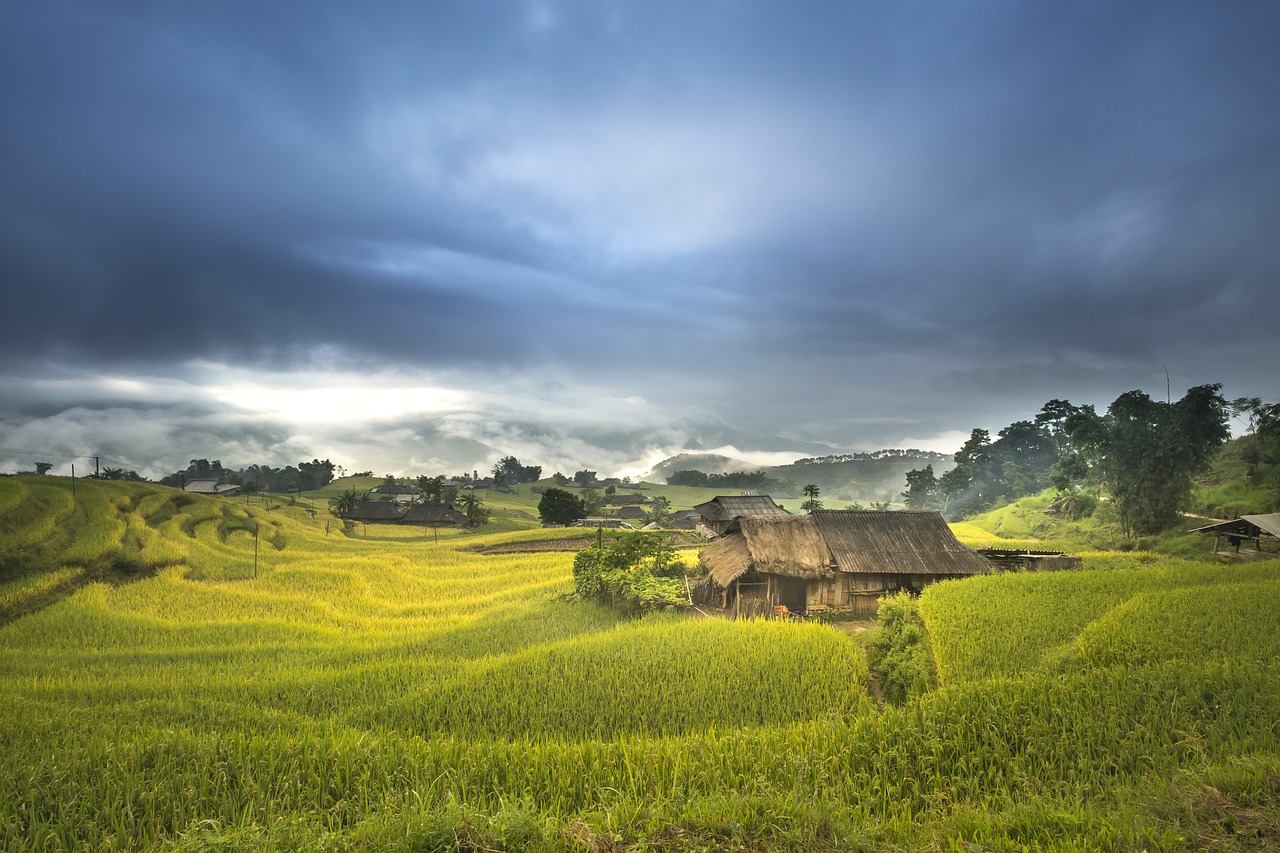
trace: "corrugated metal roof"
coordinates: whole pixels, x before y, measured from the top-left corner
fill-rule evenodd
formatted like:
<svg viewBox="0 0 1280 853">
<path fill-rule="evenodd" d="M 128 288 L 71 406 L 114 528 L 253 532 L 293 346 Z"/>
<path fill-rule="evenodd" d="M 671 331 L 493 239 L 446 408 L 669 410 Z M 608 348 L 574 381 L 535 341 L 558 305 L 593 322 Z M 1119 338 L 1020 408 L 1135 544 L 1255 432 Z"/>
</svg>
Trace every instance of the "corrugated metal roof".
<svg viewBox="0 0 1280 853">
<path fill-rule="evenodd" d="M 983 557 L 958 541 L 938 512 L 905 511 L 816 510 L 812 515 L 840 571 L 859 573 L 895 573 L 949 575 L 968 575 L 990 572 L 991 566 Z"/>
<path fill-rule="evenodd" d="M 1242 517 L 1258 527 L 1262 530 L 1274 536 L 1280 537 L 1280 513 L 1271 513 L 1273 514 L 1255 515 L 1246 515 Z"/>
<path fill-rule="evenodd" d="M 703 517 L 715 521 L 727 521 L 737 517 L 781 515 L 788 515 L 787 511 L 775 503 L 770 495 L 762 496 L 718 496 L 694 507 Z"/>
<path fill-rule="evenodd" d="M 1194 529 L 1192 532 L 1217 533 L 1246 533 L 1246 523 L 1250 524 L 1271 535 L 1280 537 L 1280 512 L 1271 514 L 1251 515 L 1243 515 L 1237 518 L 1222 521 Z"/>
</svg>

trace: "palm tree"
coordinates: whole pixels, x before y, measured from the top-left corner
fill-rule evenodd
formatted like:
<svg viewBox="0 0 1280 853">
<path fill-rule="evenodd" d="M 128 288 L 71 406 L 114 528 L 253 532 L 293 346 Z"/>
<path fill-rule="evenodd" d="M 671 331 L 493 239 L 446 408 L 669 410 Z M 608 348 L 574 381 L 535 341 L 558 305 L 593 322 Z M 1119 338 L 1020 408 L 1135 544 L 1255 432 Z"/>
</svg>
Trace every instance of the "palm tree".
<svg viewBox="0 0 1280 853">
<path fill-rule="evenodd" d="M 465 491 L 458 496 L 457 501 L 472 525 L 477 526 L 488 522 L 490 515 L 490 511 L 484 507 L 482 498 L 473 491 Z"/>
<path fill-rule="evenodd" d="M 801 509 L 809 513 L 822 508 L 822 502 L 818 499 L 820 492 L 819 487 L 815 484 L 806 484 L 802 490 L 807 499 L 801 505 Z"/>
<path fill-rule="evenodd" d="M 368 492 L 359 492 L 353 487 L 346 491 L 329 499 L 331 510 L 340 517 L 344 517 L 356 509 L 367 496 Z"/>
</svg>

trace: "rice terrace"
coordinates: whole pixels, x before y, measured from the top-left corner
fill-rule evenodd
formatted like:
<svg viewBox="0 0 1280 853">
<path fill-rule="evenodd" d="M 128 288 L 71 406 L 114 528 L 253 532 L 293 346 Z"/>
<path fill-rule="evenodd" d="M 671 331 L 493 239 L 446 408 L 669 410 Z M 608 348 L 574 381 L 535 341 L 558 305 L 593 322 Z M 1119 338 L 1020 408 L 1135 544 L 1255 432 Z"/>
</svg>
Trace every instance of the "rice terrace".
<svg viewBox="0 0 1280 853">
<path fill-rule="evenodd" d="M 575 550 L 589 544 L 580 528 L 539 528 L 532 493 L 488 493 L 491 524 L 478 528 L 339 524 L 328 501 L 361 482 L 350 477 L 304 494 L 217 497 L 151 484 L 33 476 L 0 477 L 0 686 L 0 846 L 9 851 L 188 850 L 1259 850 L 1280 850 L 1280 561 L 1188 556 L 1075 547 L 1085 565 L 1078 571 L 996 573 L 932 583 L 919 595 L 884 598 L 878 630 L 846 632 L 830 619 L 723 619 L 683 605 L 635 615 L 573 597 Z M 970 546 L 1052 547 L 1041 524 L 1045 496 L 951 526 Z M 675 559 L 696 575 L 697 547 L 686 538 L 673 543 Z"/>
</svg>

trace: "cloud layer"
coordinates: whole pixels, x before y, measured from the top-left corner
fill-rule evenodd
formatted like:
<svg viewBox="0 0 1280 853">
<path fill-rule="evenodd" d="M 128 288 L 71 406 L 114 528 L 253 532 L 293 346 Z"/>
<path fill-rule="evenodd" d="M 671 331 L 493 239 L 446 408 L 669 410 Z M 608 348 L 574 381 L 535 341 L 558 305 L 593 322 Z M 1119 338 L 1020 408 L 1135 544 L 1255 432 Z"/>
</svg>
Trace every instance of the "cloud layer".
<svg viewBox="0 0 1280 853">
<path fill-rule="evenodd" d="M 922 8 L 907 4 L 625 3 L 326 4 L 139 4 L 125 10 L 57 0 L 10 9 L 0 41 L 0 267 L 6 302 L 0 344 L 4 446 L 48 453 L 113 453 L 151 471 L 200 455 L 248 464 L 247 453 L 350 456 L 355 467 L 482 464 L 493 452 L 520 451 L 547 467 L 635 468 L 655 453 L 703 439 L 748 450 L 867 449 L 1025 418 L 1052 396 L 1103 405 L 1130 388 L 1160 391 L 1167 365 L 1175 388 L 1224 381 L 1228 395 L 1279 398 L 1275 325 L 1266 312 L 1280 274 L 1280 111 L 1280 62 L 1269 39 L 1280 19 L 1273 4 L 998 4 Z"/>
</svg>

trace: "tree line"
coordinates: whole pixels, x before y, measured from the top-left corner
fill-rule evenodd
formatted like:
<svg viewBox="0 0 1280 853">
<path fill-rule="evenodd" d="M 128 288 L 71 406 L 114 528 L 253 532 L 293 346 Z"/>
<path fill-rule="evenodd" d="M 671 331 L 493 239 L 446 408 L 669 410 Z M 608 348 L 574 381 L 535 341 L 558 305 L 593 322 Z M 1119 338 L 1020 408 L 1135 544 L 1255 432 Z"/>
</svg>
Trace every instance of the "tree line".
<svg viewBox="0 0 1280 853">
<path fill-rule="evenodd" d="M 1258 483 L 1273 482 L 1276 506 L 1280 506 L 1280 404 L 1264 404 L 1257 397 L 1229 401 L 1222 396 L 1220 383 L 1193 387 L 1178 401 L 1157 401 L 1138 389 L 1121 395 L 1100 415 L 1092 405 L 1074 405 L 1065 400 L 1051 399 L 1032 420 L 1016 421 L 998 432 L 994 441 L 986 429 L 974 429 L 954 458 L 957 466 L 936 478 L 931 465 L 908 472 L 904 500 L 909 509 L 940 509 L 955 519 L 982 512 L 1052 487 L 1056 490 L 1052 509 L 1074 519 L 1089 516 L 1102 496 L 1112 502 L 1125 535 L 1149 535 L 1171 528 L 1191 502 L 1193 479 L 1206 468 L 1220 447 L 1231 437 L 1227 421 L 1232 414 L 1249 416 L 1251 475 Z"/>
</svg>

